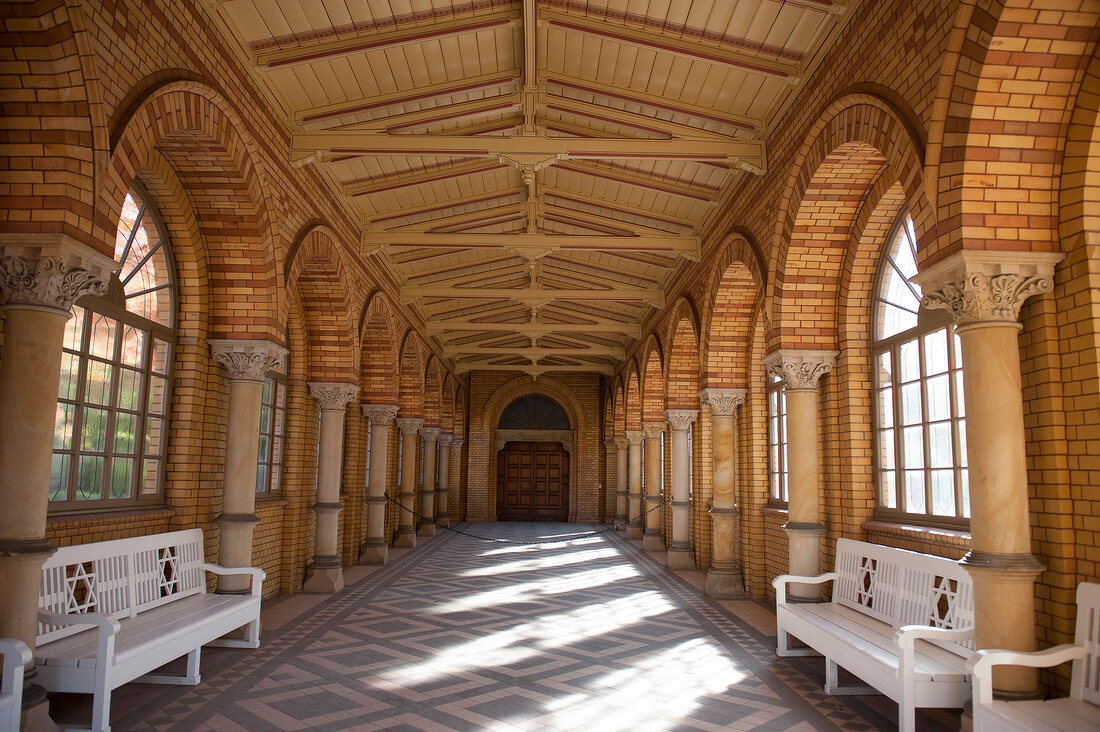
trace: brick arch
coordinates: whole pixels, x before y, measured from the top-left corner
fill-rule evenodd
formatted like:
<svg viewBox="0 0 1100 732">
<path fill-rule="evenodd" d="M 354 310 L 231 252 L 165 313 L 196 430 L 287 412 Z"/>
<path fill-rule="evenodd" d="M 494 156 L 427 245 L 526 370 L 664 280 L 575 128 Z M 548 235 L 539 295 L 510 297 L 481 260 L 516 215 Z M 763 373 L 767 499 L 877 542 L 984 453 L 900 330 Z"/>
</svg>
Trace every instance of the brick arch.
<svg viewBox="0 0 1100 732">
<path fill-rule="evenodd" d="M 624 390 L 621 383 L 618 383 L 615 388 L 613 402 L 613 437 L 621 437 L 624 433 L 626 429 L 626 421 L 624 395 Z"/>
<path fill-rule="evenodd" d="M 153 89 L 120 124 L 102 182 L 97 180 L 97 195 L 92 228 L 94 241 L 113 250 L 114 236 L 125 195 L 141 169 L 149 164 L 155 150 L 169 162 L 191 198 L 199 228 L 208 246 L 208 272 L 212 297 L 211 334 L 217 337 L 281 339 L 275 252 L 278 247 L 277 231 L 269 214 L 269 189 L 263 177 L 257 147 L 237 112 L 216 90 L 195 81 L 171 81 Z"/>
<path fill-rule="evenodd" d="M 604 404 L 603 417 L 603 440 L 608 440 L 613 439 L 615 435 L 613 422 L 614 408 L 613 394 L 609 391 L 606 395 Z"/>
<path fill-rule="evenodd" d="M 518 398 L 529 395 L 541 395 L 553 399 L 565 410 L 574 433 L 580 434 L 587 429 L 584 406 L 573 392 L 555 379 L 544 376 L 534 380 L 527 376 L 520 376 L 499 386 L 487 400 L 482 414 L 480 428 L 487 430 L 495 430 L 505 409 Z M 581 448 L 578 440 L 575 444 L 575 449 Z"/>
<path fill-rule="evenodd" d="M 716 259 L 710 275 L 710 288 L 711 298 L 708 319 L 700 329 L 700 348 L 703 364 L 703 378 L 708 387 L 727 387 L 740 388 L 744 386 L 750 364 L 747 345 L 752 314 L 760 307 L 764 281 L 759 259 L 752 241 L 743 235 L 734 235 L 728 240 Z"/>
<path fill-rule="evenodd" d="M 632 360 L 629 365 L 626 378 L 626 390 L 625 413 L 626 419 L 625 430 L 642 430 L 642 417 L 641 392 L 637 364 Z"/>
<path fill-rule="evenodd" d="M 961 249 L 1047 252 L 1060 251 L 1058 198 L 1066 136 L 1079 92 L 1100 38 L 1093 0 L 1071 2 L 1052 14 L 1042 0 L 1004 0 L 985 3 L 967 3 L 959 15 L 940 92 L 939 114 L 933 121 L 932 158 L 938 165 L 936 172 L 940 195 L 937 201 L 940 219 L 953 225 L 942 231 L 935 251 L 922 260 L 922 267 Z M 981 33 L 959 33 L 958 27 L 983 29 Z M 987 110 L 996 108 L 998 114 L 992 120 Z M 1015 192 L 1006 199 L 1005 191 Z"/>
<path fill-rule="evenodd" d="M 1080 86 L 1076 104 L 1066 136 L 1066 148 L 1062 168 L 1063 187 L 1060 193 L 1059 234 L 1062 250 L 1067 252 L 1082 243 L 1090 247 L 1100 246 L 1100 48 L 1094 54 Z"/>
<path fill-rule="evenodd" d="M 442 383 L 438 361 L 435 356 L 431 355 L 425 370 L 423 396 L 425 426 L 441 427 L 441 395 Z"/>
<path fill-rule="evenodd" d="M 394 347 L 395 343 L 392 308 L 385 293 L 375 292 L 368 299 L 362 313 L 359 331 L 360 354 L 360 381 L 364 403 L 398 403 L 398 371 L 399 357 Z"/>
<path fill-rule="evenodd" d="M 454 396 L 454 415 L 453 430 L 455 437 L 461 439 L 465 435 L 466 425 L 466 405 L 465 390 L 461 384 L 458 384 Z"/>
<path fill-rule="evenodd" d="M 310 336 L 311 379 L 322 381 L 357 382 L 359 350 L 356 346 L 357 336 L 350 296 L 347 287 L 348 279 L 338 243 L 331 231 L 324 227 L 309 227 L 297 240 L 293 249 L 294 257 L 287 270 L 287 291 L 298 293 L 303 306 Z"/>
<path fill-rule="evenodd" d="M 440 424 L 444 433 L 454 434 L 455 394 L 455 389 L 456 385 L 453 376 L 446 372 L 443 379 L 443 388 L 442 392 Z"/>
<path fill-rule="evenodd" d="M 700 355 L 697 318 L 689 303 L 686 301 L 673 311 L 673 326 L 671 330 L 668 373 L 668 390 L 667 401 L 669 409 L 697 409 L 700 371 Z"/>
<path fill-rule="evenodd" d="M 400 351 L 399 390 L 400 417 L 419 418 L 424 417 L 423 393 L 421 387 L 424 361 L 423 356 L 423 349 L 418 335 L 411 328 L 405 334 Z"/>
<path fill-rule="evenodd" d="M 652 422 L 658 422 L 663 420 L 663 412 L 666 407 L 663 360 L 660 347 L 655 336 L 651 336 L 644 351 L 646 355 L 643 376 L 642 403 L 641 418 L 643 423 Z"/>
</svg>

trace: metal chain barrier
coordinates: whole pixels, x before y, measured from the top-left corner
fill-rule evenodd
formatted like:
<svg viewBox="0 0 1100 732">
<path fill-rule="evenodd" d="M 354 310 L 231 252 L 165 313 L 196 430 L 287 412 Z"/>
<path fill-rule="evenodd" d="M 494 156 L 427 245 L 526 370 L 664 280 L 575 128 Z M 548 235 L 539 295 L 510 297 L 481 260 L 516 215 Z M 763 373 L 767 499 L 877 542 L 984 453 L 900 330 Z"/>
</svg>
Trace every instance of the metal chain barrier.
<svg viewBox="0 0 1100 732">
<path fill-rule="evenodd" d="M 533 540 L 515 540 L 502 538 L 486 537 L 449 527 L 440 526 L 433 521 L 428 520 L 416 511 L 403 506 L 400 502 L 389 495 L 385 495 L 386 500 L 421 521 L 434 524 L 438 528 L 481 541 L 513 545 L 533 545 L 562 543 L 581 538 L 585 538 L 615 531 L 641 519 L 656 510 L 671 503 L 670 499 L 663 500 L 653 507 L 633 518 L 623 522 L 615 523 L 607 527 L 589 532 L 580 533 L 557 539 Z"/>
</svg>

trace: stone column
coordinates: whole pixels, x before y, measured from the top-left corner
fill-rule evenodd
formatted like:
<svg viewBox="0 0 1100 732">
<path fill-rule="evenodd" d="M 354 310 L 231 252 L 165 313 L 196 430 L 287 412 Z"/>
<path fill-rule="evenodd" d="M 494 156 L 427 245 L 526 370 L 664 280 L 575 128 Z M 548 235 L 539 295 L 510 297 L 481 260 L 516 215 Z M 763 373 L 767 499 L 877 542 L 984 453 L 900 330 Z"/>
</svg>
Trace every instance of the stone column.
<svg viewBox="0 0 1100 732">
<path fill-rule="evenodd" d="M 339 501 L 342 474 L 344 430 L 347 405 L 359 391 L 359 386 L 347 383 L 309 382 L 310 394 L 319 402 L 321 410 L 319 434 L 316 502 L 313 507 L 317 517 L 314 558 L 307 569 L 303 592 L 338 592 L 344 585 L 338 542 L 338 517 L 342 507 Z"/>
<path fill-rule="evenodd" d="M 783 527 L 788 535 L 789 549 L 789 572 L 796 575 L 813 576 L 821 573 L 821 536 L 825 530 L 820 504 L 818 381 L 835 366 L 837 351 L 779 350 L 765 357 L 764 363 L 769 373 L 783 379 L 787 413 L 788 521 Z M 797 583 L 789 585 L 788 594 L 793 601 L 820 602 L 822 586 Z"/>
<path fill-rule="evenodd" d="M 396 422 L 401 432 L 402 445 L 401 482 L 399 489 L 399 499 L 401 506 L 399 510 L 399 525 L 393 546 L 401 548 L 413 548 L 416 544 L 415 507 L 417 472 L 417 437 L 425 420 L 418 418 L 397 418 Z"/>
<path fill-rule="evenodd" d="M 644 507 L 645 515 L 642 522 L 645 525 L 642 548 L 651 551 L 663 551 L 665 547 L 661 532 L 660 513 L 656 510 L 661 500 L 660 470 L 661 452 L 661 435 L 664 429 L 664 423 L 645 423 L 643 431 L 645 435 L 644 464 L 645 474 L 645 502 Z"/>
<path fill-rule="evenodd" d="M 105 255 L 101 255 L 64 236 L 4 234 L 0 241 L 0 290 L 5 300 L 4 342 L 0 368 L 0 574 L 0 636 L 17 638 L 34 650 L 37 632 L 38 595 L 42 563 L 55 551 L 45 537 L 47 509 L 64 330 L 74 301 L 85 294 L 102 295 L 107 292 L 107 282 L 118 265 Z M 25 668 L 22 695 L 23 729 L 53 730 L 46 693 L 37 683 L 33 659 Z"/>
<path fill-rule="evenodd" d="M 229 390 L 221 514 L 215 519 L 221 530 L 219 546 L 219 564 L 229 567 L 246 567 L 252 564 L 253 531 L 259 520 L 255 513 L 255 502 L 258 466 L 258 449 L 263 386 L 267 371 L 281 368 L 287 352 L 285 348 L 264 340 L 242 340 L 210 339 L 209 343 L 214 359 L 228 370 Z M 250 576 L 218 576 L 218 592 L 225 594 L 243 594 L 250 591 Z"/>
<path fill-rule="evenodd" d="M 621 531 L 625 529 L 628 517 L 628 444 L 625 436 L 614 438 L 616 462 L 616 508 L 615 523 Z"/>
<path fill-rule="evenodd" d="M 706 389 L 698 393 L 702 405 L 708 407 L 711 415 L 712 489 L 712 506 L 709 512 L 712 520 L 712 562 L 707 574 L 705 593 L 716 598 L 745 598 L 742 564 L 740 560 L 740 540 L 736 469 L 736 409 L 745 402 L 746 389 Z"/>
<path fill-rule="evenodd" d="M 626 435 L 628 446 L 628 461 L 627 526 L 627 539 L 643 539 L 642 517 L 642 446 L 645 435 L 644 431 L 627 430 Z"/>
<path fill-rule="evenodd" d="M 423 448 L 423 473 L 421 477 L 420 496 L 420 512 L 423 522 L 418 531 L 418 535 L 427 537 L 435 535 L 436 527 L 434 518 L 435 514 L 435 496 L 437 449 L 438 439 L 441 433 L 441 427 L 422 427 L 420 431 Z"/>
<path fill-rule="evenodd" d="M 365 541 L 360 550 L 359 564 L 377 565 L 386 563 L 388 551 L 385 535 L 386 496 L 388 477 L 388 453 L 390 429 L 399 410 L 398 405 L 361 405 L 362 413 L 370 420 L 371 430 L 369 481 L 367 489 L 365 512 L 367 516 L 367 528 Z"/>
<path fill-rule="evenodd" d="M 689 542 L 690 530 L 690 462 L 692 458 L 689 448 L 689 437 L 692 424 L 697 420 L 698 410 L 679 410 L 667 410 L 664 414 L 671 428 L 672 463 L 671 468 L 671 491 L 672 533 L 666 563 L 671 569 L 694 569 L 695 565 L 694 555 Z"/>
<path fill-rule="evenodd" d="M 450 459 L 453 434 L 441 434 L 438 441 L 439 459 L 439 465 L 437 479 L 437 486 L 435 498 L 435 507 L 436 525 L 442 528 L 447 528 L 450 524 L 449 510 L 448 503 L 449 499 Z"/>
<path fill-rule="evenodd" d="M 1022 327 L 1018 321 L 1020 307 L 1030 296 L 1052 290 L 1054 267 L 1064 255 L 1060 254 L 963 252 L 945 259 L 914 278 L 923 288 L 922 307 L 948 309 L 956 322 L 962 355 L 971 518 L 971 549 L 961 562 L 974 579 L 976 647 L 1029 651 L 1036 649 L 1035 593 L 1034 582 L 1044 568 L 1031 552 L 1030 520 L 1018 333 Z M 1038 672 L 1032 668 L 1004 666 L 994 669 L 993 688 L 1000 697 L 1034 697 L 1038 692 Z"/>
<path fill-rule="evenodd" d="M 449 481 L 451 485 L 447 498 L 448 502 L 455 500 L 457 509 L 460 509 L 459 515 L 464 517 L 465 509 L 463 502 L 465 498 L 465 492 L 462 488 L 463 471 L 462 466 L 462 448 L 465 441 L 457 437 L 452 440 L 451 451 L 451 459 L 455 462 L 454 469 L 449 472 Z M 448 505 L 448 516 L 451 512 Z"/>
</svg>

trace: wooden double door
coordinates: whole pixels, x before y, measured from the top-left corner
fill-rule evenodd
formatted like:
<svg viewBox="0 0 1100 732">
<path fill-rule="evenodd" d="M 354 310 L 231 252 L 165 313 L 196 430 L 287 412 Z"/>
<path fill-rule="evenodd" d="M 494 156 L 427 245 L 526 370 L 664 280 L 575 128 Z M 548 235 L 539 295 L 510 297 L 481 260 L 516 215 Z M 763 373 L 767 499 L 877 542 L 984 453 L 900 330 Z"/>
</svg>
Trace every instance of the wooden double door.
<svg viewBox="0 0 1100 732">
<path fill-rule="evenodd" d="M 509 442 L 498 454 L 497 521 L 563 522 L 568 520 L 569 468 L 569 455 L 560 443 L 528 442 Z"/>
</svg>

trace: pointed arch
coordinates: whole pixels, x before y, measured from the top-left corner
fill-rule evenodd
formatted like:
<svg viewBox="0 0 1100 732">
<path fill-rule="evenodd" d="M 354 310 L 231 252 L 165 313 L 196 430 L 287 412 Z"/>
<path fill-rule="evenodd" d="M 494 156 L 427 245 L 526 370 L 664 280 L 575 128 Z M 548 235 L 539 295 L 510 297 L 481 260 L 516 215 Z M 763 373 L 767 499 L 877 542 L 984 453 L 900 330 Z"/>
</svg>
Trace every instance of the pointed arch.
<svg viewBox="0 0 1100 732">
<path fill-rule="evenodd" d="M 762 304 L 763 281 L 754 245 L 744 234 L 731 236 L 716 259 L 711 275 L 711 303 L 708 321 L 702 329 L 701 337 L 705 368 L 703 374 L 706 385 L 710 387 L 743 388 L 750 367 L 748 343 L 749 331 L 752 315 Z"/>
<path fill-rule="evenodd" d="M 409 329 L 404 336 L 400 352 L 400 363 L 399 396 L 398 403 L 401 409 L 400 417 L 420 418 L 424 417 L 424 408 L 422 388 L 423 360 L 423 350 L 420 342 L 420 338 L 415 331 Z"/>
<path fill-rule="evenodd" d="M 359 335 L 360 347 L 360 379 L 362 400 L 366 403 L 385 404 L 396 404 L 398 400 L 399 358 L 395 345 L 392 308 L 386 295 L 375 290 L 367 299 L 360 321 Z"/>
<path fill-rule="evenodd" d="M 642 387 L 642 410 L 641 419 L 643 424 L 664 421 L 663 412 L 666 408 L 664 374 L 663 361 L 659 344 L 655 336 L 651 336 L 644 352 L 646 353 Z"/>
<path fill-rule="evenodd" d="M 642 430 L 642 412 L 640 378 L 636 361 L 631 360 L 628 369 L 626 393 L 626 421 L 625 430 Z"/>
<path fill-rule="evenodd" d="M 689 300 L 684 298 L 675 306 L 671 320 L 667 399 L 668 409 L 698 409 L 698 399 L 700 368 L 700 352 L 698 335 L 698 320 Z"/>
<path fill-rule="evenodd" d="M 442 383 L 438 360 L 435 356 L 431 355 L 424 373 L 423 398 L 425 426 L 439 427 L 441 423 L 441 397 Z"/>
<path fill-rule="evenodd" d="M 614 393 L 613 406 L 613 437 L 618 438 L 624 435 L 626 428 L 626 419 L 624 390 L 620 381 L 617 381 Z"/>
</svg>

